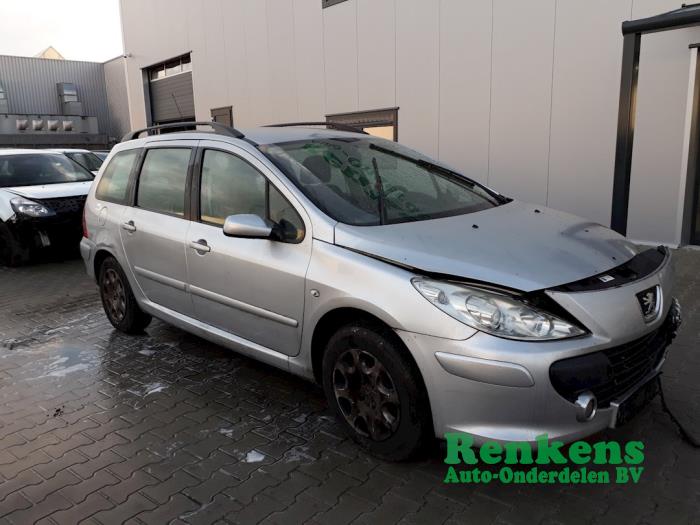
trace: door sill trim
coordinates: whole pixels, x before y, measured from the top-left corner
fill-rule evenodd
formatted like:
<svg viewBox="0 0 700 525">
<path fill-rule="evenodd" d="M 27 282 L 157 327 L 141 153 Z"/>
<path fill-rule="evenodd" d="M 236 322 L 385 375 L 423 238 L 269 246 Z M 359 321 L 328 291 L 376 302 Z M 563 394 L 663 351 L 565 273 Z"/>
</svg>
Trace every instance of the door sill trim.
<svg viewBox="0 0 700 525">
<path fill-rule="evenodd" d="M 253 342 L 231 333 L 209 325 L 188 316 L 152 302 L 145 299 L 140 305 L 142 309 L 153 316 L 180 328 L 188 332 L 235 351 L 251 358 L 284 370 L 289 371 L 289 356 Z"/>
</svg>

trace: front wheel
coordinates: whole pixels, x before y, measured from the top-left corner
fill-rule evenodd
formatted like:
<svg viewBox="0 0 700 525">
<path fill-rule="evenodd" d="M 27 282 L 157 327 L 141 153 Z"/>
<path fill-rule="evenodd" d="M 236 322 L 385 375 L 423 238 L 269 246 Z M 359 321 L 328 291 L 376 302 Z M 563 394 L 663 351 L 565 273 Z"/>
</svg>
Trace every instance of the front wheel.
<svg viewBox="0 0 700 525">
<path fill-rule="evenodd" d="M 109 257 L 104 260 L 100 268 L 98 281 L 103 308 L 111 324 L 120 331 L 131 334 L 142 333 L 151 321 L 151 316 L 140 309 L 125 275 L 119 263 L 113 257 Z"/>
<path fill-rule="evenodd" d="M 13 267 L 20 266 L 30 261 L 30 250 L 19 242 L 15 237 L 6 224 L 0 222 L 0 265 Z"/>
<path fill-rule="evenodd" d="M 344 326 L 330 338 L 324 355 L 322 369 L 324 389 L 329 403 L 333 407 L 352 438 L 371 453 L 381 458 L 396 461 L 407 459 L 417 454 L 432 436 L 432 430 L 429 403 L 422 379 L 415 364 L 407 355 L 407 351 L 395 334 L 387 328 L 361 323 Z"/>
</svg>

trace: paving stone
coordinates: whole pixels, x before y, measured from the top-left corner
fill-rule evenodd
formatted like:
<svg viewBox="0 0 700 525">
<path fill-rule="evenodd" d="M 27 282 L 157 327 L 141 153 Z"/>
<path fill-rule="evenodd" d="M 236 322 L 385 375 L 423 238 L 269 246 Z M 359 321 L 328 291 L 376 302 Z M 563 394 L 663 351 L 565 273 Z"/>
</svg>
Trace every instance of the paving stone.
<svg viewBox="0 0 700 525">
<path fill-rule="evenodd" d="M 106 486 L 100 490 L 100 493 L 111 502 L 116 505 L 123 503 L 130 495 L 148 486 L 160 484 L 158 479 L 151 476 L 140 470 L 136 470 L 129 478 L 122 480 L 118 483 Z"/>
<path fill-rule="evenodd" d="M 113 504 L 98 493 L 92 493 L 83 501 L 78 505 L 73 505 L 71 508 L 53 513 L 48 517 L 55 522 L 60 524 L 64 523 L 69 524 L 85 523 L 84 520 L 90 518 L 101 511 L 113 508 Z"/>
<path fill-rule="evenodd" d="M 341 525 L 353 522 L 357 517 L 374 509 L 377 505 L 363 498 L 346 493 L 339 498 L 338 504 L 332 507 L 327 511 L 316 516 L 313 520 L 319 523 L 331 525 Z"/>
<path fill-rule="evenodd" d="M 76 485 L 80 483 L 81 479 L 69 470 L 65 469 L 60 471 L 52 478 L 42 483 L 29 486 L 22 489 L 22 494 L 36 504 L 41 502 L 49 495 L 70 485 Z"/>
<path fill-rule="evenodd" d="M 512 486 L 496 484 L 473 486 L 444 486 L 444 449 L 437 447 L 420 461 L 392 464 L 373 459 L 348 439 L 326 405 L 320 388 L 154 320 L 142 337 L 116 333 L 104 316 L 95 284 L 85 276 L 81 261 L 73 260 L 10 269 L 0 268 L 0 525 L 35 523 L 58 525 L 81 522 L 103 525 L 115 523 L 298 523 L 324 524 L 361 523 L 539 523 L 546 525 L 577 523 L 679 523 L 700 525 L 700 457 L 679 438 L 677 431 L 657 401 L 625 427 L 596 435 L 595 440 L 633 439 L 645 442 L 645 471 L 638 485 L 601 486 Z M 700 391 L 696 379 L 700 373 L 700 273 L 700 253 L 684 250 L 677 253 L 677 292 L 683 303 L 685 320 L 664 369 L 664 387 L 669 403 L 694 434 L 700 434 Z M 83 365 L 62 377 L 47 376 L 48 371 L 63 368 L 67 362 Z"/>
<path fill-rule="evenodd" d="M 136 516 L 137 519 L 148 524 L 160 525 L 165 523 L 169 523 L 176 518 L 194 510 L 200 507 L 198 504 L 185 496 L 180 494 L 175 494 L 169 501 L 164 502 L 153 510 L 141 513 Z"/>
</svg>

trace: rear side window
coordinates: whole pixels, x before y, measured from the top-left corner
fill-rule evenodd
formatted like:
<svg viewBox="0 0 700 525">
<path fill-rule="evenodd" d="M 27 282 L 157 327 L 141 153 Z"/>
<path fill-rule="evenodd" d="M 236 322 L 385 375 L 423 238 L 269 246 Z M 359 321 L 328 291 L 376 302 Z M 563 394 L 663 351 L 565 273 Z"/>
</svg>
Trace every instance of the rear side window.
<svg viewBox="0 0 700 525">
<path fill-rule="evenodd" d="M 126 203 L 130 175 L 134 164 L 139 154 L 139 150 L 134 149 L 117 153 L 113 157 L 105 169 L 97 187 L 95 195 L 97 199 L 113 202 L 120 204 Z"/>
<path fill-rule="evenodd" d="M 188 148 L 159 148 L 148 150 L 141 171 L 139 179 L 136 206 L 153 211 L 183 217 L 185 208 L 185 194 L 189 160 L 192 151 Z"/>
</svg>

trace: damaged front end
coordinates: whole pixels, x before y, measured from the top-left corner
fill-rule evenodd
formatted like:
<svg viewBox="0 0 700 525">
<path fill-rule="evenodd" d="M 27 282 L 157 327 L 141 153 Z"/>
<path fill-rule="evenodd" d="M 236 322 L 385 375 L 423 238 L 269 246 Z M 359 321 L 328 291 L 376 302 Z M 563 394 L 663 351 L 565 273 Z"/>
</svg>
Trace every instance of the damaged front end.
<svg viewBox="0 0 700 525">
<path fill-rule="evenodd" d="M 46 251 L 57 252 L 68 254 L 77 253 L 82 233 L 82 213 L 86 196 L 72 196 L 48 199 L 18 199 L 13 205 L 16 213 L 4 223 L 6 242 L 11 248 L 25 259 Z M 14 259 L 18 256 L 15 252 Z"/>
</svg>

